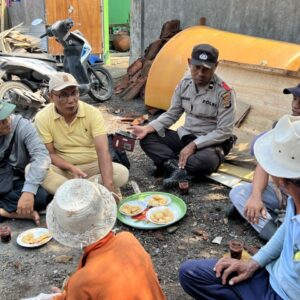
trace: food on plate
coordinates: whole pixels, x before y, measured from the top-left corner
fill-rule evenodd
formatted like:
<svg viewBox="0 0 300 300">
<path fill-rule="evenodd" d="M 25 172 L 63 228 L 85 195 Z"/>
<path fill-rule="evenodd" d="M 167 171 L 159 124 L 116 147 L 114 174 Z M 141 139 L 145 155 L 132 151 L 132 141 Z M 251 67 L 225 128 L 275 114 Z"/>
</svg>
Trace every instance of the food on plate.
<svg viewBox="0 0 300 300">
<path fill-rule="evenodd" d="M 42 242 L 47 239 L 51 237 L 51 234 L 49 233 L 44 233 L 36 237 L 35 237 L 33 232 L 28 232 L 30 233 L 25 234 L 21 239 L 23 243 L 30 244 L 37 244 Z"/>
<path fill-rule="evenodd" d="M 122 207 L 121 205 L 120 212 L 128 215 L 133 215 L 138 214 L 138 213 L 143 211 L 143 208 L 140 206 L 136 205 L 124 204 Z"/>
<path fill-rule="evenodd" d="M 165 224 L 169 223 L 174 220 L 174 214 L 169 208 L 165 208 L 154 212 L 150 214 L 150 220 L 154 222 L 155 223 L 161 224 Z"/>
<path fill-rule="evenodd" d="M 148 202 L 148 206 L 159 206 L 166 205 L 168 203 L 168 199 L 161 195 L 153 195 Z"/>
</svg>

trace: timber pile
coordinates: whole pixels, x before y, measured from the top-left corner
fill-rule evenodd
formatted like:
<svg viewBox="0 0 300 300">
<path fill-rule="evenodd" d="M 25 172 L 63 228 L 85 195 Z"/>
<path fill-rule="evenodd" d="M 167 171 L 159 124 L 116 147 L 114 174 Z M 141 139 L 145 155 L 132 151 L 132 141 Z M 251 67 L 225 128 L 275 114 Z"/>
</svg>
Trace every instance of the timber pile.
<svg viewBox="0 0 300 300">
<path fill-rule="evenodd" d="M 180 27 L 180 20 L 172 20 L 167 22 L 163 25 L 159 39 L 151 43 L 146 49 L 143 56 L 139 58 L 130 65 L 127 70 L 127 74 L 124 75 L 116 85 L 115 89 L 115 93 L 120 95 L 124 100 L 128 100 L 140 97 L 144 100 L 144 95 L 145 87 L 149 71 L 152 63 L 154 59 L 160 50 L 167 41 L 181 30 Z"/>
<path fill-rule="evenodd" d="M 38 53 L 36 52 L 41 53 L 42 51 L 39 46 L 40 40 L 40 39 L 29 35 L 25 35 L 21 33 L 16 29 L 22 25 L 22 22 L 21 24 L 0 33 L 0 52 L 5 53 Z"/>
</svg>

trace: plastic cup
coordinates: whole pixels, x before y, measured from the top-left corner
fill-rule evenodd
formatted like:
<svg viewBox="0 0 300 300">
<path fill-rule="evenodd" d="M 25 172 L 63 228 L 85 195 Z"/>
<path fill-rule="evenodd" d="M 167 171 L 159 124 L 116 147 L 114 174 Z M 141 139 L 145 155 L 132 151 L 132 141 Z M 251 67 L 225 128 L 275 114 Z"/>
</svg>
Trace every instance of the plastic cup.
<svg viewBox="0 0 300 300">
<path fill-rule="evenodd" d="M 1 226 L 0 229 L 1 242 L 6 243 L 10 242 L 11 238 L 11 231 L 9 226 Z"/>
<path fill-rule="evenodd" d="M 189 191 L 189 184 L 188 180 L 181 180 L 180 182 L 179 180 L 179 184 L 180 194 L 183 195 L 188 195 Z"/>
<path fill-rule="evenodd" d="M 233 239 L 229 241 L 230 254 L 231 258 L 240 259 L 242 258 L 242 253 L 244 245 L 244 242 L 240 240 L 236 239 Z"/>
</svg>

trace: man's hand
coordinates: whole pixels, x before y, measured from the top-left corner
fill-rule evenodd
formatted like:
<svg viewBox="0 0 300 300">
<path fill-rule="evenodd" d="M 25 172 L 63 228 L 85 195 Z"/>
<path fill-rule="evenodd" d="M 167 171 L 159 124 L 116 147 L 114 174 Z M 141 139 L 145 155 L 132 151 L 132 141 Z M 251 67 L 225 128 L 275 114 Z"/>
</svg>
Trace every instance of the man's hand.
<svg viewBox="0 0 300 300">
<path fill-rule="evenodd" d="M 194 154 L 197 148 L 195 143 L 193 142 L 191 142 L 181 150 L 179 156 L 179 163 L 178 161 L 179 168 L 184 169 L 186 165 L 188 158 L 193 154 Z"/>
<path fill-rule="evenodd" d="M 85 173 L 79 168 L 75 166 L 72 166 L 71 170 L 70 170 L 73 175 L 73 178 L 86 178 L 87 176 L 87 174 Z"/>
<path fill-rule="evenodd" d="M 260 268 L 260 266 L 256 261 L 252 260 L 246 262 L 235 259 L 229 258 L 221 258 L 217 263 L 214 268 L 214 269 L 216 273 L 216 277 L 221 279 L 223 285 L 227 284 L 228 276 L 234 272 L 238 275 L 234 275 L 229 281 L 229 285 L 233 285 L 243 281 L 253 276 L 254 272 Z"/>
<path fill-rule="evenodd" d="M 258 224 L 260 215 L 264 218 L 268 217 L 267 216 L 267 211 L 262 200 L 262 199 L 261 195 L 255 195 L 251 194 L 251 195 L 246 203 L 246 205 L 244 211 L 244 215 L 250 224 Z"/>
<path fill-rule="evenodd" d="M 23 192 L 21 196 L 18 201 L 17 210 L 16 212 L 20 215 L 23 215 L 28 216 L 32 214 L 34 210 L 34 194 L 29 192 Z"/>
<path fill-rule="evenodd" d="M 136 125 L 137 126 L 131 126 L 130 129 L 134 135 L 136 135 L 138 139 L 142 139 L 148 134 L 155 131 L 154 128 L 149 125 L 144 126 L 140 126 Z"/>
</svg>

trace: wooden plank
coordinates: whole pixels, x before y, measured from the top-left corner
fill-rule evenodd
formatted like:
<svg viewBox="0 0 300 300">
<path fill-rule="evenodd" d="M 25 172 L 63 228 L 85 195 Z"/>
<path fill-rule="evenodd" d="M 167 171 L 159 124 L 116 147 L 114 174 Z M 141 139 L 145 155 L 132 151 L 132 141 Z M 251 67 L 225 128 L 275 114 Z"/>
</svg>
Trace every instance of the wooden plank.
<svg viewBox="0 0 300 300">
<path fill-rule="evenodd" d="M 243 181 L 242 180 L 241 178 L 238 178 L 234 176 L 227 174 L 217 172 L 215 173 L 210 174 L 212 175 L 207 175 L 206 177 L 211 179 L 228 187 L 231 188 Z"/>
<path fill-rule="evenodd" d="M 219 173 L 224 173 L 241 179 L 248 182 L 252 182 L 254 173 L 254 170 L 249 169 L 238 166 L 233 165 L 228 163 L 222 163 L 218 170 Z"/>
</svg>

